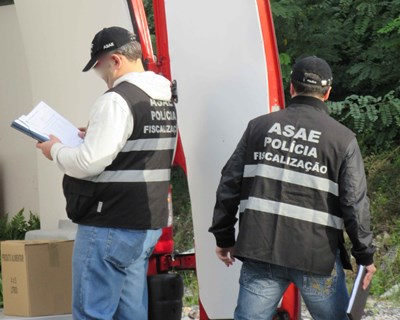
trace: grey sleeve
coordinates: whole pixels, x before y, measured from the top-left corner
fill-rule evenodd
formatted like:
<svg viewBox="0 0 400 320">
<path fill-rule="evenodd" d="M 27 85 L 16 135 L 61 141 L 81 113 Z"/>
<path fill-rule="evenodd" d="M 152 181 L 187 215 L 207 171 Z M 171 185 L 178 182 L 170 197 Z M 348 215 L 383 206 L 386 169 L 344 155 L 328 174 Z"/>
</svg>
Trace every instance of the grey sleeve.
<svg viewBox="0 0 400 320">
<path fill-rule="evenodd" d="M 355 258 L 358 265 L 369 265 L 373 263 L 373 257 L 375 249 L 372 243 L 373 237 L 370 226 L 370 215 L 369 200 L 367 196 L 367 186 L 363 160 L 361 154 L 356 138 L 354 138 L 350 143 L 346 151 L 346 154 L 340 170 L 339 183 L 339 195 L 340 207 L 343 214 L 344 224 L 347 233 L 352 243 L 352 254 Z"/>
<path fill-rule="evenodd" d="M 235 244 L 235 225 L 238 219 L 236 217 L 240 200 L 241 189 L 247 145 L 247 129 L 232 155 L 222 170 L 222 174 L 216 195 L 216 202 L 213 215 L 212 225 L 209 229 L 209 232 L 213 233 L 216 239 L 217 246 L 224 248 L 230 247 Z"/>
</svg>

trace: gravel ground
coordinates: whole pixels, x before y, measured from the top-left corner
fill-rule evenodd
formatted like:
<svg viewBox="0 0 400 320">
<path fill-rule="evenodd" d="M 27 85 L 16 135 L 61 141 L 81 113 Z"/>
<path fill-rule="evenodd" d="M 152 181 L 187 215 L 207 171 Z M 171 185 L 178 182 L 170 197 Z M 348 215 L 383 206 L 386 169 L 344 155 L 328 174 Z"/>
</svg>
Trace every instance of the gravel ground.
<svg viewBox="0 0 400 320">
<path fill-rule="evenodd" d="M 396 303 L 389 301 L 377 301 L 370 299 L 367 304 L 365 315 L 362 319 L 365 320 L 400 320 L 400 301 Z M 199 310 L 197 305 L 192 307 L 187 307 L 183 309 L 182 320 L 199 320 Z M 302 320 L 312 320 L 312 319 L 306 307 L 303 304 L 302 309 Z"/>
<path fill-rule="evenodd" d="M 396 303 L 389 301 L 376 301 L 369 298 L 365 311 L 365 314 L 362 319 L 365 320 L 400 320 L 400 302 Z M 302 320 L 312 320 L 312 319 L 306 307 L 303 304 L 302 309 Z"/>
<path fill-rule="evenodd" d="M 199 308 L 198 306 L 194 306 L 192 307 L 184 307 L 183 309 L 182 316 L 182 320 L 198 320 L 199 318 Z"/>
</svg>

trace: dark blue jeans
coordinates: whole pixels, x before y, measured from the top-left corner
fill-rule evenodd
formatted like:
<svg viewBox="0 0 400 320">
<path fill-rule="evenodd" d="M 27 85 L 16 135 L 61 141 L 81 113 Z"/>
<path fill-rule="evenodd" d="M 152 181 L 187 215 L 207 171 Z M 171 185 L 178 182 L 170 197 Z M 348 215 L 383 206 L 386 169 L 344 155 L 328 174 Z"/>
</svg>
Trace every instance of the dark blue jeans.
<svg viewBox="0 0 400 320">
<path fill-rule="evenodd" d="M 303 299 L 314 320 L 347 320 L 346 311 L 348 305 L 349 297 L 345 282 L 345 274 L 338 254 L 336 261 L 335 266 L 330 276 L 322 276 L 293 269 L 266 263 L 249 260 L 244 261 L 242 266 L 240 278 L 240 288 L 237 307 L 236 308 L 234 318 L 236 320 L 267 320 L 272 319 L 278 305 L 284 292 L 290 283 L 294 283 L 300 291 Z"/>
</svg>

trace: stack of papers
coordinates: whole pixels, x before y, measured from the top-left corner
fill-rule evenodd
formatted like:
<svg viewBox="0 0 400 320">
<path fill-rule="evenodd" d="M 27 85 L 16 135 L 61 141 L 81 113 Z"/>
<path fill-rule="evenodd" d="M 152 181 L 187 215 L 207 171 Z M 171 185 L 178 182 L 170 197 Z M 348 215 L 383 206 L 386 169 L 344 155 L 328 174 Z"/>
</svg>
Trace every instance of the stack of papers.
<svg viewBox="0 0 400 320">
<path fill-rule="evenodd" d="M 60 139 L 63 144 L 70 147 L 78 147 L 83 141 L 78 134 L 80 130 L 45 103 L 41 102 L 27 115 L 23 115 L 11 123 L 11 128 L 12 127 L 31 137 L 40 142 L 43 142 L 49 140 L 49 135 L 53 135 Z"/>
</svg>

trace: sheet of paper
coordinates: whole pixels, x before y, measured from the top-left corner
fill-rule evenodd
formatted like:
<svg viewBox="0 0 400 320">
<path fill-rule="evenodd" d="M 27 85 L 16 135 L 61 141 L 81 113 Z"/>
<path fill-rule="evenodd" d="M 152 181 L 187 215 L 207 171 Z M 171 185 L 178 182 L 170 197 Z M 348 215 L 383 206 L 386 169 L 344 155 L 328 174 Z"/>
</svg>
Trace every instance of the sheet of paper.
<svg viewBox="0 0 400 320">
<path fill-rule="evenodd" d="M 80 145 L 83 141 L 78 135 L 79 131 L 75 126 L 66 119 L 59 114 L 45 103 L 41 101 L 29 114 L 25 116 L 21 116 L 18 120 L 26 126 L 31 130 L 42 134 L 48 136 L 51 134 L 59 138 L 65 146 L 75 147 Z"/>
</svg>

